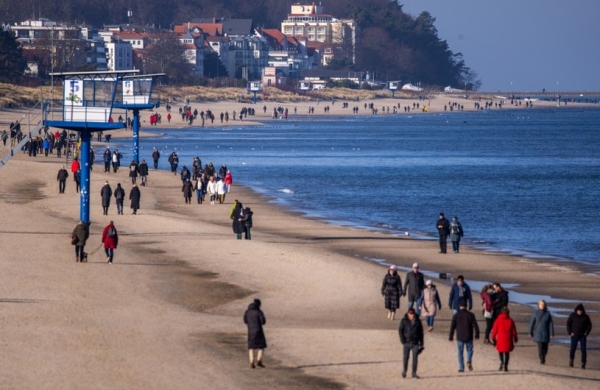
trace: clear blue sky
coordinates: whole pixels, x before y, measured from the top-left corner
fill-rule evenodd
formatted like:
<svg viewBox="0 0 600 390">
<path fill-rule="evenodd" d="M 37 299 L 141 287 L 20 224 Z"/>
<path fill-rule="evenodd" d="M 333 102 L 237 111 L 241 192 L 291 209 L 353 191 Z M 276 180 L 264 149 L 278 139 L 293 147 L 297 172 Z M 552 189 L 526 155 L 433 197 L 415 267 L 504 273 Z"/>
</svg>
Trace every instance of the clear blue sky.
<svg viewBox="0 0 600 390">
<path fill-rule="evenodd" d="M 480 90 L 485 91 L 509 90 L 520 91 L 538 91 L 544 88 L 548 91 L 556 91 L 557 87 L 563 91 L 600 91 L 600 0 L 399 0 L 405 12 L 415 16 L 426 10 L 436 19 L 435 25 L 440 38 L 447 41 L 451 50 L 463 54 L 466 65 L 477 72 L 483 84 Z"/>
</svg>

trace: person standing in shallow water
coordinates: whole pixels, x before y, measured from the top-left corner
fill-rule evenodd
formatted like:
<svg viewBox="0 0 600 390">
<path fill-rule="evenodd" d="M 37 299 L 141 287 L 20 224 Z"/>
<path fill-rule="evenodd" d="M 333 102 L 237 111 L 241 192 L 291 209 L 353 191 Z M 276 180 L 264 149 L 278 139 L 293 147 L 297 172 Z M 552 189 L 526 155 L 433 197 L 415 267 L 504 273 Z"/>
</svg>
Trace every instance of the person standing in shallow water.
<svg viewBox="0 0 600 390">
<path fill-rule="evenodd" d="M 545 364 L 545 361 L 548 350 L 550 339 L 554 337 L 554 329 L 552 316 L 547 309 L 547 305 L 544 300 L 540 300 L 537 305 L 538 309 L 534 313 L 531 319 L 528 331 L 528 333 L 538 345 L 538 353 L 540 360 L 540 364 Z"/>
<path fill-rule="evenodd" d="M 244 322 L 247 326 L 248 334 L 248 345 L 250 366 L 253 370 L 257 366 L 265 369 L 265 367 L 262 361 L 263 357 L 263 352 L 267 345 L 263 327 L 266 323 L 266 319 L 264 314 L 261 309 L 261 301 L 258 299 L 254 299 L 244 314 Z M 256 366 L 255 363 L 255 350 L 256 352 Z"/>
<path fill-rule="evenodd" d="M 396 311 L 400 306 L 400 296 L 402 296 L 402 284 L 401 279 L 397 273 L 396 267 L 395 265 L 391 265 L 383 279 L 381 290 L 381 293 L 384 297 L 384 303 L 385 307 L 388 311 L 387 318 L 394 321 Z"/>
</svg>

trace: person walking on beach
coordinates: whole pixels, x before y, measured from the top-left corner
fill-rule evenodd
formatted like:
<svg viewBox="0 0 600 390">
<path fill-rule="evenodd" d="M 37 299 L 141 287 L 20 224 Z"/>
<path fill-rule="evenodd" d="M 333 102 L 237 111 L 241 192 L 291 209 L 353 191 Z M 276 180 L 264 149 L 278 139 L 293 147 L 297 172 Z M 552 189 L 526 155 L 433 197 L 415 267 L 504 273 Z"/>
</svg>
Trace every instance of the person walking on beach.
<svg viewBox="0 0 600 390">
<path fill-rule="evenodd" d="M 61 193 L 61 194 L 65 192 L 66 182 L 67 179 L 69 175 L 67 170 L 66 170 L 64 164 L 58 172 L 57 177 L 57 181 L 59 181 L 59 193 Z"/>
<path fill-rule="evenodd" d="M 547 305 L 544 300 L 540 300 L 537 305 L 537 309 L 533 314 L 529 326 L 528 333 L 538 345 L 538 353 L 540 360 L 540 364 L 545 364 L 546 357 L 548 350 L 550 339 L 554 337 L 554 329 L 552 316 L 547 309 Z"/>
<path fill-rule="evenodd" d="M 158 164 L 160 157 L 160 153 L 156 147 L 155 146 L 152 155 L 154 167 L 155 170 L 158 169 Z"/>
<path fill-rule="evenodd" d="M 225 193 L 228 194 L 230 193 L 231 189 L 232 182 L 233 180 L 231 172 L 228 170 L 224 177 L 225 187 Z"/>
<path fill-rule="evenodd" d="M 137 185 L 135 183 L 130 191 L 129 197 L 130 201 L 130 206 L 133 211 L 133 215 L 137 215 L 137 211 L 140 207 L 141 192 L 140 191 Z"/>
<path fill-rule="evenodd" d="M 133 160 L 132 160 L 129 167 L 129 177 L 131 178 L 132 182 L 132 184 L 136 184 L 136 182 L 138 175 L 138 164 Z"/>
<path fill-rule="evenodd" d="M 395 320 L 395 312 L 400 306 L 400 296 L 402 296 L 402 282 L 397 272 L 395 265 L 391 265 L 388 270 L 388 271 L 384 277 L 381 289 L 381 293 L 384 297 L 384 305 L 388 312 L 387 318 L 391 320 Z"/>
<path fill-rule="evenodd" d="M 3 130 L 2 133 L 1 137 L 3 144 L 3 146 L 6 146 L 6 143 L 9 137 L 9 136 L 6 130 Z"/>
<path fill-rule="evenodd" d="M 474 338 L 479 340 L 479 328 L 474 314 L 467 310 L 467 304 L 464 300 L 459 303 L 459 311 L 453 315 L 450 328 L 449 340 L 453 342 L 453 337 L 456 330 L 456 335 L 458 351 L 459 374 L 460 373 L 464 372 L 464 350 L 466 345 L 467 353 L 467 367 L 471 372 L 473 369 L 472 363 Z"/>
<path fill-rule="evenodd" d="M 243 211 L 243 215 L 244 215 L 241 221 L 239 221 L 243 224 L 244 230 L 244 239 L 249 240 L 251 240 L 251 236 L 252 220 L 253 213 L 249 207 L 246 207 Z"/>
<path fill-rule="evenodd" d="M 415 304 L 420 297 L 423 289 L 425 288 L 425 283 L 424 276 L 419 270 L 419 264 L 415 262 L 412 266 L 412 271 L 409 271 L 406 276 L 403 291 L 403 296 L 408 296 L 408 308 L 411 309 Z M 417 317 L 420 313 L 417 306 L 416 311 Z"/>
<path fill-rule="evenodd" d="M 587 351 L 586 347 L 587 337 L 590 333 L 592 329 L 592 324 L 590 318 L 585 312 L 584 304 L 578 304 L 573 312 L 569 315 L 566 326 L 567 328 L 567 332 L 571 339 L 571 343 L 569 357 L 569 367 L 573 367 L 573 366 L 577 345 L 580 344 L 581 350 L 581 368 L 586 369 Z"/>
<path fill-rule="evenodd" d="M 120 183 L 118 183 L 116 188 L 114 192 L 114 197 L 115 197 L 118 215 L 123 215 L 123 206 L 125 194 L 125 192 Z"/>
<path fill-rule="evenodd" d="M 437 310 L 441 310 L 442 306 L 436 286 L 432 284 L 432 280 L 427 280 L 425 284 L 426 288 L 422 292 L 421 296 L 418 301 L 417 305 L 419 308 L 422 315 L 426 317 L 426 321 L 428 328 L 428 332 L 432 332 L 434 329 L 434 320 L 437 313 Z"/>
<path fill-rule="evenodd" d="M 464 281 L 463 275 L 458 275 L 456 282 L 452 286 L 449 297 L 449 306 L 455 315 L 458 311 L 460 302 L 465 301 L 467 305 L 469 311 L 472 310 L 472 305 L 473 301 L 470 287 Z"/>
<path fill-rule="evenodd" d="M 491 339 L 496 347 L 501 362 L 499 370 L 502 371 L 508 372 L 508 367 L 510 355 L 514 348 L 514 346 L 518 341 L 518 337 L 515 323 L 509 315 L 510 313 L 508 307 L 504 306 L 501 311 L 501 312 L 494 322 L 492 330 Z"/>
<path fill-rule="evenodd" d="M 440 253 L 447 253 L 447 238 L 450 233 L 450 226 L 449 222 L 445 217 L 443 213 L 440 213 L 437 223 L 437 228 L 439 235 Z"/>
<path fill-rule="evenodd" d="M 236 236 L 237 240 L 241 240 L 244 229 L 244 225 L 242 221 L 244 217 L 242 202 L 238 202 L 235 206 L 232 217 L 232 227 L 233 231 Z"/>
<path fill-rule="evenodd" d="M 210 178 L 206 188 L 208 195 L 209 193 L 210 204 L 214 206 L 215 202 L 217 194 L 217 185 L 214 180 L 214 176 L 210 176 Z"/>
<path fill-rule="evenodd" d="M 138 170 L 141 180 L 141 186 L 146 186 L 148 173 L 149 172 L 147 163 L 143 159 L 140 164 L 138 166 Z"/>
<path fill-rule="evenodd" d="M 102 188 L 100 193 L 102 198 L 103 215 L 107 215 L 108 213 L 108 209 L 110 205 L 110 200 L 113 194 L 112 190 L 107 180 L 105 183 Z"/>
<path fill-rule="evenodd" d="M 219 202 L 219 204 L 223 204 L 225 200 L 226 192 L 226 187 L 225 183 L 223 179 L 218 179 L 217 184 L 217 194 Z"/>
<path fill-rule="evenodd" d="M 107 263 L 112 264 L 113 262 L 114 251 L 117 247 L 118 241 L 118 234 L 116 229 L 112 220 L 108 224 L 104 229 L 102 235 L 102 241 L 104 244 L 105 253 L 107 257 Z"/>
<path fill-rule="evenodd" d="M 106 148 L 104 154 L 103 152 L 103 157 L 105 173 L 108 172 L 109 174 L 110 170 L 110 164 L 112 160 L 112 154 L 109 148 Z"/>
<path fill-rule="evenodd" d="M 491 344 L 490 339 L 490 335 L 493 323 L 493 299 L 492 295 L 494 292 L 492 284 L 488 284 L 483 287 L 480 293 L 480 296 L 482 300 L 482 310 L 486 325 L 484 336 L 484 344 Z"/>
<path fill-rule="evenodd" d="M 112 155 L 112 161 L 113 173 L 116 173 L 120 167 L 120 160 L 122 157 L 122 156 L 119 151 L 115 149 L 115 150 Z"/>
<path fill-rule="evenodd" d="M 260 299 L 254 299 L 244 314 L 244 322 L 247 326 L 248 334 L 248 345 L 250 366 L 253 370 L 257 366 L 262 368 L 266 368 L 262 362 L 264 349 L 267 348 L 266 338 L 264 332 L 263 327 L 266 323 L 266 319 L 264 314 L 261 309 L 261 303 Z M 255 363 L 255 350 L 256 352 L 256 366 Z"/>
<path fill-rule="evenodd" d="M 494 292 L 493 299 L 494 297 L 493 308 L 493 314 L 492 316 L 494 322 L 501 312 L 504 307 L 508 307 L 509 302 L 508 291 L 504 290 L 500 283 L 496 282 L 493 285 Z"/>
<path fill-rule="evenodd" d="M 89 229 L 87 224 L 83 221 L 79 221 L 72 233 L 72 244 L 75 245 L 76 262 L 84 262 L 85 258 L 85 253 L 84 251 L 87 240 L 89 237 Z"/>
<path fill-rule="evenodd" d="M 169 156 L 168 161 L 170 164 L 171 168 L 171 172 L 175 175 L 177 174 L 177 169 L 179 161 L 179 159 L 178 155 L 174 152 Z"/>
<path fill-rule="evenodd" d="M 464 233 L 461 223 L 458 221 L 458 217 L 454 216 L 450 224 L 450 237 L 452 244 L 454 254 L 455 253 L 459 253 L 459 249 L 461 237 L 463 237 Z"/>
<path fill-rule="evenodd" d="M 78 193 L 80 192 L 81 176 L 81 172 L 80 170 L 76 170 L 73 175 L 74 181 L 76 185 L 76 192 Z"/>
<path fill-rule="evenodd" d="M 408 367 L 409 356 L 412 351 L 412 378 L 419 379 L 417 374 L 418 364 L 418 355 L 424 348 L 424 334 L 422 324 L 414 309 L 410 308 L 401 321 L 399 329 L 399 333 L 400 341 L 403 346 L 403 366 L 402 377 L 406 378 Z"/>
<path fill-rule="evenodd" d="M 192 183 L 191 183 L 189 178 L 183 182 L 182 190 L 184 199 L 186 204 L 191 204 L 192 192 Z"/>
</svg>

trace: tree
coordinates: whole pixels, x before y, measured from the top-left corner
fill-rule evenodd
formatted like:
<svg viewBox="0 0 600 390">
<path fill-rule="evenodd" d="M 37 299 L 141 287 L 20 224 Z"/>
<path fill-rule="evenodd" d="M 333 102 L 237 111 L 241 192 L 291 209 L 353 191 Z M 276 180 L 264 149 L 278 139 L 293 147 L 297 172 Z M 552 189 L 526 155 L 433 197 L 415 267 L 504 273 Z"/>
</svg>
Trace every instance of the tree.
<svg viewBox="0 0 600 390">
<path fill-rule="evenodd" d="M 144 69 L 144 73 L 166 73 L 169 81 L 175 83 L 179 82 L 188 76 L 191 70 L 191 65 L 187 60 L 185 56 L 185 48 L 176 37 L 169 33 L 161 33 L 152 42 L 147 51 L 147 58 L 145 62 Z"/>
<path fill-rule="evenodd" d="M 9 31 L 2 30 L 0 33 L 0 82 L 9 83 L 16 83 L 23 77 L 25 69 L 27 68 L 27 63 L 24 56 L 23 57 L 22 49 L 17 42 L 15 36 Z"/>
<path fill-rule="evenodd" d="M 477 72 L 467 67 L 465 67 L 462 73 L 462 85 L 464 85 L 466 90 L 476 91 L 481 87 L 482 83 Z"/>
<path fill-rule="evenodd" d="M 221 61 L 217 53 L 211 50 L 206 50 L 204 56 L 204 76 L 210 78 L 228 77 L 228 73 L 227 70 Z"/>
</svg>

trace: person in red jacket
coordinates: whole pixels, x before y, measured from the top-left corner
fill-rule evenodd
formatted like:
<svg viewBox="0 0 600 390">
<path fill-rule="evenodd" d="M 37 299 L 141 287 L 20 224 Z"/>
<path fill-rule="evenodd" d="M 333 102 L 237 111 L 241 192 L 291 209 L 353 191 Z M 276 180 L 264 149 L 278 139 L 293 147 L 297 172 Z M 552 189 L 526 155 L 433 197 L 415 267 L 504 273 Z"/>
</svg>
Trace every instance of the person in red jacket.
<svg viewBox="0 0 600 390">
<path fill-rule="evenodd" d="M 80 168 L 80 166 L 79 162 L 77 158 L 75 158 L 72 163 L 71 168 L 71 172 L 73 173 L 77 172 Z"/>
<path fill-rule="evenodd" d="M 102 241 L 104 245 L 105 252 L 107 256 L 107 263 L 112 264 L 113 262 L 114 249 L 118 248 L 117 247 L 118 241 L 118 234 L 114 225 L 112 219 L 109 224 L 104 228 L 102 235 Z"/>
<path fill-rule="evenodd" d="M 500 314 L 494 322 L 491 338 L 496 347 L 501 361 L 500 371 L 508 371 L 509 356 L 510 352 L 514 349 L 514 345 L 518 342 L 518 337 L 514 321 L 510 318 L 508 307 L 503 307 Z"/>
</svg>

